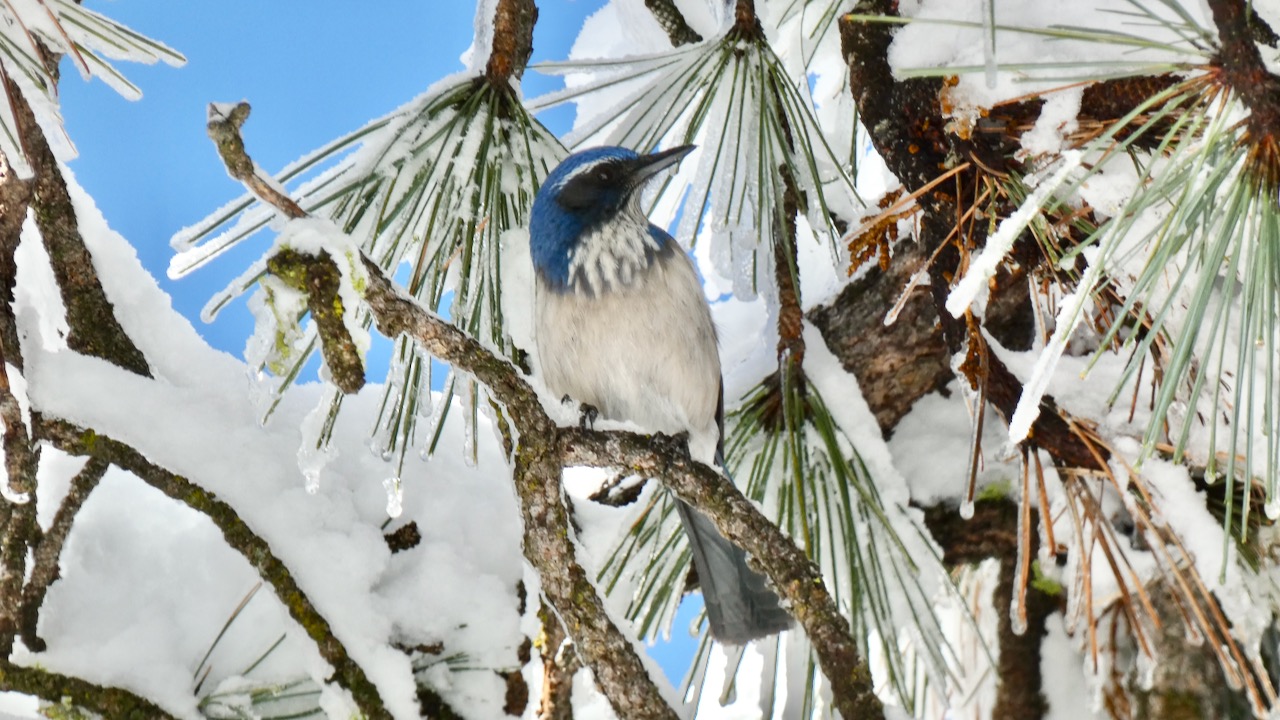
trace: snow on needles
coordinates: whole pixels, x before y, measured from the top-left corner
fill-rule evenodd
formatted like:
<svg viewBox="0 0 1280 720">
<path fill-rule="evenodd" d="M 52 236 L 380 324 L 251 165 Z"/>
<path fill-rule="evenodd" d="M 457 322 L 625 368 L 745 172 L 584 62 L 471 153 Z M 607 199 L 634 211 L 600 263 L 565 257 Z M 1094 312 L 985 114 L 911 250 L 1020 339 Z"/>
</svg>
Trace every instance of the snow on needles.
<svg viewBox="0 0 1280 720">
<path fill-rule="evenodd" d="M 1040 213 L 1041 209 L 1052 193 L 1080 166 L 1083 156 L 1080 151 L 1071 150 L 1061 153 L 1062 161 L 1058 168 L 1049 179 L 1040 183 L 1017 210 L 1002 221 L 994 233 L 990 236 L 981 252 L 970 264 L 968 271 L 952 290 L 946 301 L 946 308 L 953 317 L 960 317 L 973 303 L 979 292 L 984 289 L 1015 242 L 1030 222 Z"/>
</svg>

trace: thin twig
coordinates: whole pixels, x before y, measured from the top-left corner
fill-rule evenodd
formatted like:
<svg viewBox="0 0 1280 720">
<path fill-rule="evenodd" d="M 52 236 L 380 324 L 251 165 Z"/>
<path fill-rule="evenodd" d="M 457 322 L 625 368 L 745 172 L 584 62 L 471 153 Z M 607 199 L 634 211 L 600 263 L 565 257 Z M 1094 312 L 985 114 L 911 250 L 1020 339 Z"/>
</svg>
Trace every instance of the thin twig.
<svg viewBox="0 0 1280 720">
<path fill-rule="evenodd" d="M 65 541 L 81 508 L 108 468 L 110 463 L 98 458 L 90 458 L 77 475 L 72 479 L 70 488 L 56 514 L 48 531 L 44 533 L 33 549 L 33 562 L 29 579 L 22 595 L 21 635 L 25 645 L 34 652 L 43 652 L 47 646 L 37 633 L 39 613 L 49 587 L 60 577 L 60 556 Z"/>
</svg>

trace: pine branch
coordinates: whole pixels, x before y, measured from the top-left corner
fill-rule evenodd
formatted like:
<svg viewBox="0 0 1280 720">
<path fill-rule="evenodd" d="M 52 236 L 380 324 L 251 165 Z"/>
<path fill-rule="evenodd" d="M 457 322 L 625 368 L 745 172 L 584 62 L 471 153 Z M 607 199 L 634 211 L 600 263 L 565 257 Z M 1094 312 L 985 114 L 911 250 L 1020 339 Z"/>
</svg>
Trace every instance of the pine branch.
<svg viewBox="0 0 1280 720">
<path fill-rule="evenodd" d="M 31 197 L 31 185 L 20 178 L 4 156 L 0 152 L 0 358 L 21 371 L 24 366 L 21 355 L 16 322 L 13 307 L 17 276 L 16 251 L 21 241 L 21 234 Z"/>
<path fill-rule="evenodd" d="M 516 447 L 514 480 L 524 523 L 523 543 L 525 556 L 542 577 L 544 592 L 572 638 L 584 663 L 591 669 L 600 688 L 620 716 L 630 718 L 675 718 L 640 662 L 633 646 L 608 618 L 599 595 L 577 560 L 560 480 L 564 460 L 559 454 L 558 439 L 562 431 L 545 413 L 536 394 L 511 363 L 488 352 L 478 342 L 399 291 L 374 262 L 364 259 L 369 281 L 365 296 L 379 331 L 387 338 L 407 334 L 435 357 L 475 376 L 506 408 L 507 414 L 517 429 L 520 442 Z"/>
<path fill-rule="evenodd" d="M 47 251 L 66 311 L 66 319 L 69 329 L 66 340 L 71 350 L 101 358 L 139 375 L 150 376 L 150 369 L 141 351 L 121 326 L 100 282 L 92 257 L 80 232 L 74 207 L 57 161 L 30 107 L 20 90 L 6 72 L 0 69 L 0 82 L 8 98 L 23 151 L 34 173 L 31 183 L 30 206 Z"/>
<path fill-rule="evenodd" d="M 645 0 L 645 4 L 663 30 L 667 33 L 673 47 L 677 47 L 702 41 L 703 37 L 690 26 L 678 8 L 672 0 Z"/>
<path fill-rule="evenodd" d="M 99 685 L 77 678 L 34 667 L 24 667 L 11 664 L 5 658 L 0 658 L 0 690 L 21 693 L 41 698 L 57 707 L 69 702 L 73 706 L 87 709 L 105 718 L 116 720 L 173 720 L 173 716 L 149 701 L 127 690 Z"/>
<path fill-rule="evenodd" d="M 5 481 L 11 494 L 28 493 L 30 508 L 24 508 L 0 497 L 0 660 L 8 657 L 20 624 L 19 612 L 30 528 L 34 528 L 34 492 L 39 448 L 31 443 L 19 403 L 10 386 L 8 372 L 9 365 L 20 371 L 23 365 L 13 304 L 17 277 L 16 250 L 21 241 L 21 228 L 26 215 L 31 192 L 29 184 L 18 177 L 4 156 L 0 153 L 0 420 L 4 425 L 3 437 Z"/>
<path fill-rule="evenodd" d="M 513 364 L 489 352 L 480 343 L 401 292 L 374 261 L 363 258 L 368 281 L 364 296 L 379 331 L 388 338 L 408 335 L 433 356 L 477 378 L 504 407 L 521 440 L 515 451 L 515 480 L 525 522 L 524 554 L 542 576 L 548 599 L 567 626 L 581 656 L 615 709 L 622 717 L 674 717 L 641 665 L 633 647 L 607 617 L 597 592 L 577 562 L 571 531 L 563 504 L 560 474 L 565 465 L 622 466 L 665 482 L 677 495 L 708 515 L 723 533 L 754 556 L 791 605 L 791 611 L 805 629 L 833 689 L 834 703 L 846 719 L 883 718 L 883 710 L 873 691 L 869 669 L 859 657 L 847 620 L 840 614 L 817 569 L 797 546 L 763 515 L 727 479 L 712 468 L 692 460 L 683 440 L 621 432 L 598 432 L 558 427 L 545 412 L 536 393 Z M 298 256 L 297 262 L 332 262 L 315 257 Z"/>
<path fill-rule="evenodd" d="M 538 10 L 533 0 L 498 0 L 494 18 L 492 49 L 486 68 L 486 79 L 496 87 L 507 87 L 512 79 L 520 79 L 532 53 L 533 32 L 538 16 Z"/>
<path fill-rule="evenodd" d="M 1215 57 L 1215 63 L 1223 69 L 1227 84 L 1239 95 L 1251 112 L 1247 122 L 1252 140 L 1259 143 L 1263 138 L 1273 139 L 1280 131 L 1280 78 L 1269 72 L 1254 41 L 1250 20 L 1250 4 L 1242 0 L 1207 0 L 1217 27 L 1221 46 Z"/>
<path fill-rule="evenodd" d="M 27 553 L 38 530 L 35 515 L 35 502 L 32 498 L 21 504 L 0 499 L 0 659 L 8 658 L 12 651 L 21 623 L 21 605 L 23 582 L 26 570 Z"/>
<path fill-rule="evenodd" d="M 21 636 L 26 647 L 34 652 L 43 652 L 47 645 L 37 632 L 39 613 L 49 587 L 60 577 L 60 557 L 64 543 L 80 510 L 109 467 L 109 463 L 99 458 L 91 458 L 71 481 L 71 485 L 47 532 L 43 533 L 32 549 L 33 562 L 28 582 L 22 594 Z"/>
<path fill-rule="evenodd" d="M 538 720 L 572 720 L 572 677 L 582 665 L 576 657 L 574 648 L 552 608 L 544 601 L 538 613 L 543 629 L 538 641 L 543 667 L 543 680 L 540 705 L 537 715 Z"/>
<path fill-rule="evenodd" d="M 8 495 L 0 500 L 0 659 L 8 658 L 19 630 L 21 602 L 28 550 L 35 540 L 39 531 L 36 521 L 36 485 L 40 451 L 38 446 L 29 435 L 20 405 L 10 386 L 6 357 L 0 352 L 0 420 L 4 425 L 3 441 L 5 481 L 8 486 Z M 25 496 L 25 501 L 17 502 L 10 500 L 9 496 Z"/>
<path fill-rule="evenodd" d="M 355 394 L 365 385 L 363 358 L 343 321 L 344 308 L 338 297 L 340 273 L 332 263 L 296 263 L 295 253 L 285 250 L 268 261 L 268 270 L 294 289 L 306 295 L 309 309 L 322 344 L 325 361 L 334 384 L 346 394 Z M 231 176 L 242 183 L 263 201 L 279 209 L 286 217 L 296 219 L 306 217 L 307 213 L 296 203 L 260 174 L 257 167 L 245 150 L 240 130 L 251 111 L 249 104 L 242 101 L 228 110 L 216 104 L 209 105 L 207 130 Z"/>
<path fill-rule="evenodd" d="M 842 50 L 850 69 L 851 89 L 865 128 L 869 129 L 874 146 L 909 192 L 925 188 L 940 170 L 955 164 L 949 160 L 956 151 L 947 135 L 938 99 L 942 81 L 935 79 L 896 80 L 886 57 L 893 30 L 888 25 L 862 22 L 847 16 L 841 19 Z M 928 267 L 932 297 L 945 344 L 953 357 L 963 353 L 962 376 L 974 389 L 984 385 L 986 400 L 1007 419 L 1011 417 L 1022 395 L 1022 384 L 999 358 L 979 347 L 985 341 L 961 318 L 954 318 L 944 307 L 961 260 L 954 243 L 940 247 L 950 235 L 958 215 L 955 196 L 938 192 L 925 192 L 918 201 L 922 209 L 921 244 L 933 258 Z M 1065 466 L 1103 470 L 1107 456 L 1097 457 L 1073 430 L 1069 421 L 1059 412 L 1051 395 L 1043 396 L 1040 414 L 1027 437 Z M 896 4 L 886 0 L 863 0 L 855 10 L 862 14 L 891 14 Z M 985 355 L 982 363 L 968 362 L 977 352 Z"/>
<path fill-rule="evenodd" d="M 807 633 L 823 672 L 831 683 L 835 704 L 844 718 L 883 718 L 883 711 L 872 687 L 870 671 L 858 655 L 858 648 L 845 618 L 839 612 L 818 570 L 799 547 L 768 519 L 721 473 L 691 458 L 682 439 L 659 435 L 649 436 L 626 432 L 602 432 L 563 428 L 560 441 L 564 464 L 603 467 L 623 466 L 632 473 L 660 479 L 674 494 L 708 516 L 724 536 L 747 551 L 787 602 L 789 611 Z"/>
<path fill-rule="evenodd" d="M 348 691 L 367 718 L 389 718 L 376 688 L 334 635 L 327 621 L 317 610 L 295 580 L 288 567 L 274 555 L 268 543 L 252 531 L 231 507 L 206 490 L 150 461 L 136 449 L 109 437 L 62 420 L 41 419 L 34 427 L 35 436 L 72 455 L 93 457 L 109 462 L 133 474 L 170 497 L 205 515 L 218 527 L 228 545 L 241 554 L 273 589 L 290 614 L 316 644 L 321 655 L 334 669 L 333 681 Z"/>
</svg>

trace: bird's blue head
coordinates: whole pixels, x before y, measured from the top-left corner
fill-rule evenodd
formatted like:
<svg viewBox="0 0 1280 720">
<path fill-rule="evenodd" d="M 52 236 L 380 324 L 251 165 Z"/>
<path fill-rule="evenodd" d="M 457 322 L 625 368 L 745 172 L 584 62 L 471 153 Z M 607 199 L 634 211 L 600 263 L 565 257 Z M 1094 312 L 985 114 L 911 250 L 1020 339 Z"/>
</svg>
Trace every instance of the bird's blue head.
<svg viewBox="0 0 1280 720">
<path fill-rule="evenodd" d="M 533 203 L 530 225 L 531 254 L 535 268 L 544 281 L 556 289 L 567 289 L 581 279 L 594 289 L 600 282 L 609 283 L 630 272 L 626 266 L 661 249 L 670 239 L 663 231 L 649 224 L 639 207 L 639 193 L 648 179 L 676 163 L 692 150 L 694 146 L 683 146 L 647 155 L 640 155 L 626 148 L 609 146 L 588 149 L 570 155 L 548 175 Z"/>
</svg>

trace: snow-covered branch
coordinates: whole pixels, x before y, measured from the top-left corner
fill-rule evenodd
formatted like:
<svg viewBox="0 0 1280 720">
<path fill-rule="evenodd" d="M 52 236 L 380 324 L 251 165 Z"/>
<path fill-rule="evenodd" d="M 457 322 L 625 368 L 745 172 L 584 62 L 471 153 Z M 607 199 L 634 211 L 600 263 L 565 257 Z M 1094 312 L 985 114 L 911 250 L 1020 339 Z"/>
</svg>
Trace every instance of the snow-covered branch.
<svg viewBox="0 0 1280 720">
<path fill-rule="evenodd" d="M 166 495 L 205 515 L 218 527 L 227 543 L 245 557 L 264 580 L 270 584 L 291 615 L 315 642 L 321 655 L 334 669 L 333 680 L 349 692 L 367 718 L 389 718 L 376 688 L 358 664 L 353 661 L 340 641 L 334 635 L 327 620 L 316 609 L 297 583 L 288 567 L 273 553 L 269 545 L 244 522 L 232 507 L 187 479 L 153 463 L 134 448 L 107 436 L 62 420 L 42 419 L 35 427 L 35 436 L 70 454 L 103 459 L 131 473 Z"/>
<path fill-rule="evenodd" d="M 72 350 L 101 358 L 141 375 L 150 375 L 149 366 L 141 351 L 121 326 L 100 282 L 92 257 L 81 235 L 68 189 L 53 151 L 23 94 L 6 72 L 0 72 L 0 82 L 11 101 L 15 124 L 32 171 L 30 204 L 50 261 L 65 307 L 68 327 L 67 344 Z"/>
<path fill-rule="evenodd" d="M 0 658 L 0 690 L 23 693 L 44 699 L 55 707 L 61 707 L 65 703 L 88 709 L 105 718 L 146 718 L 150 720 L 173 720 L 173 716 L 148 700 L 121 688 L 105 687 L 45 669 L 18 666 Z"/>
</svg>

